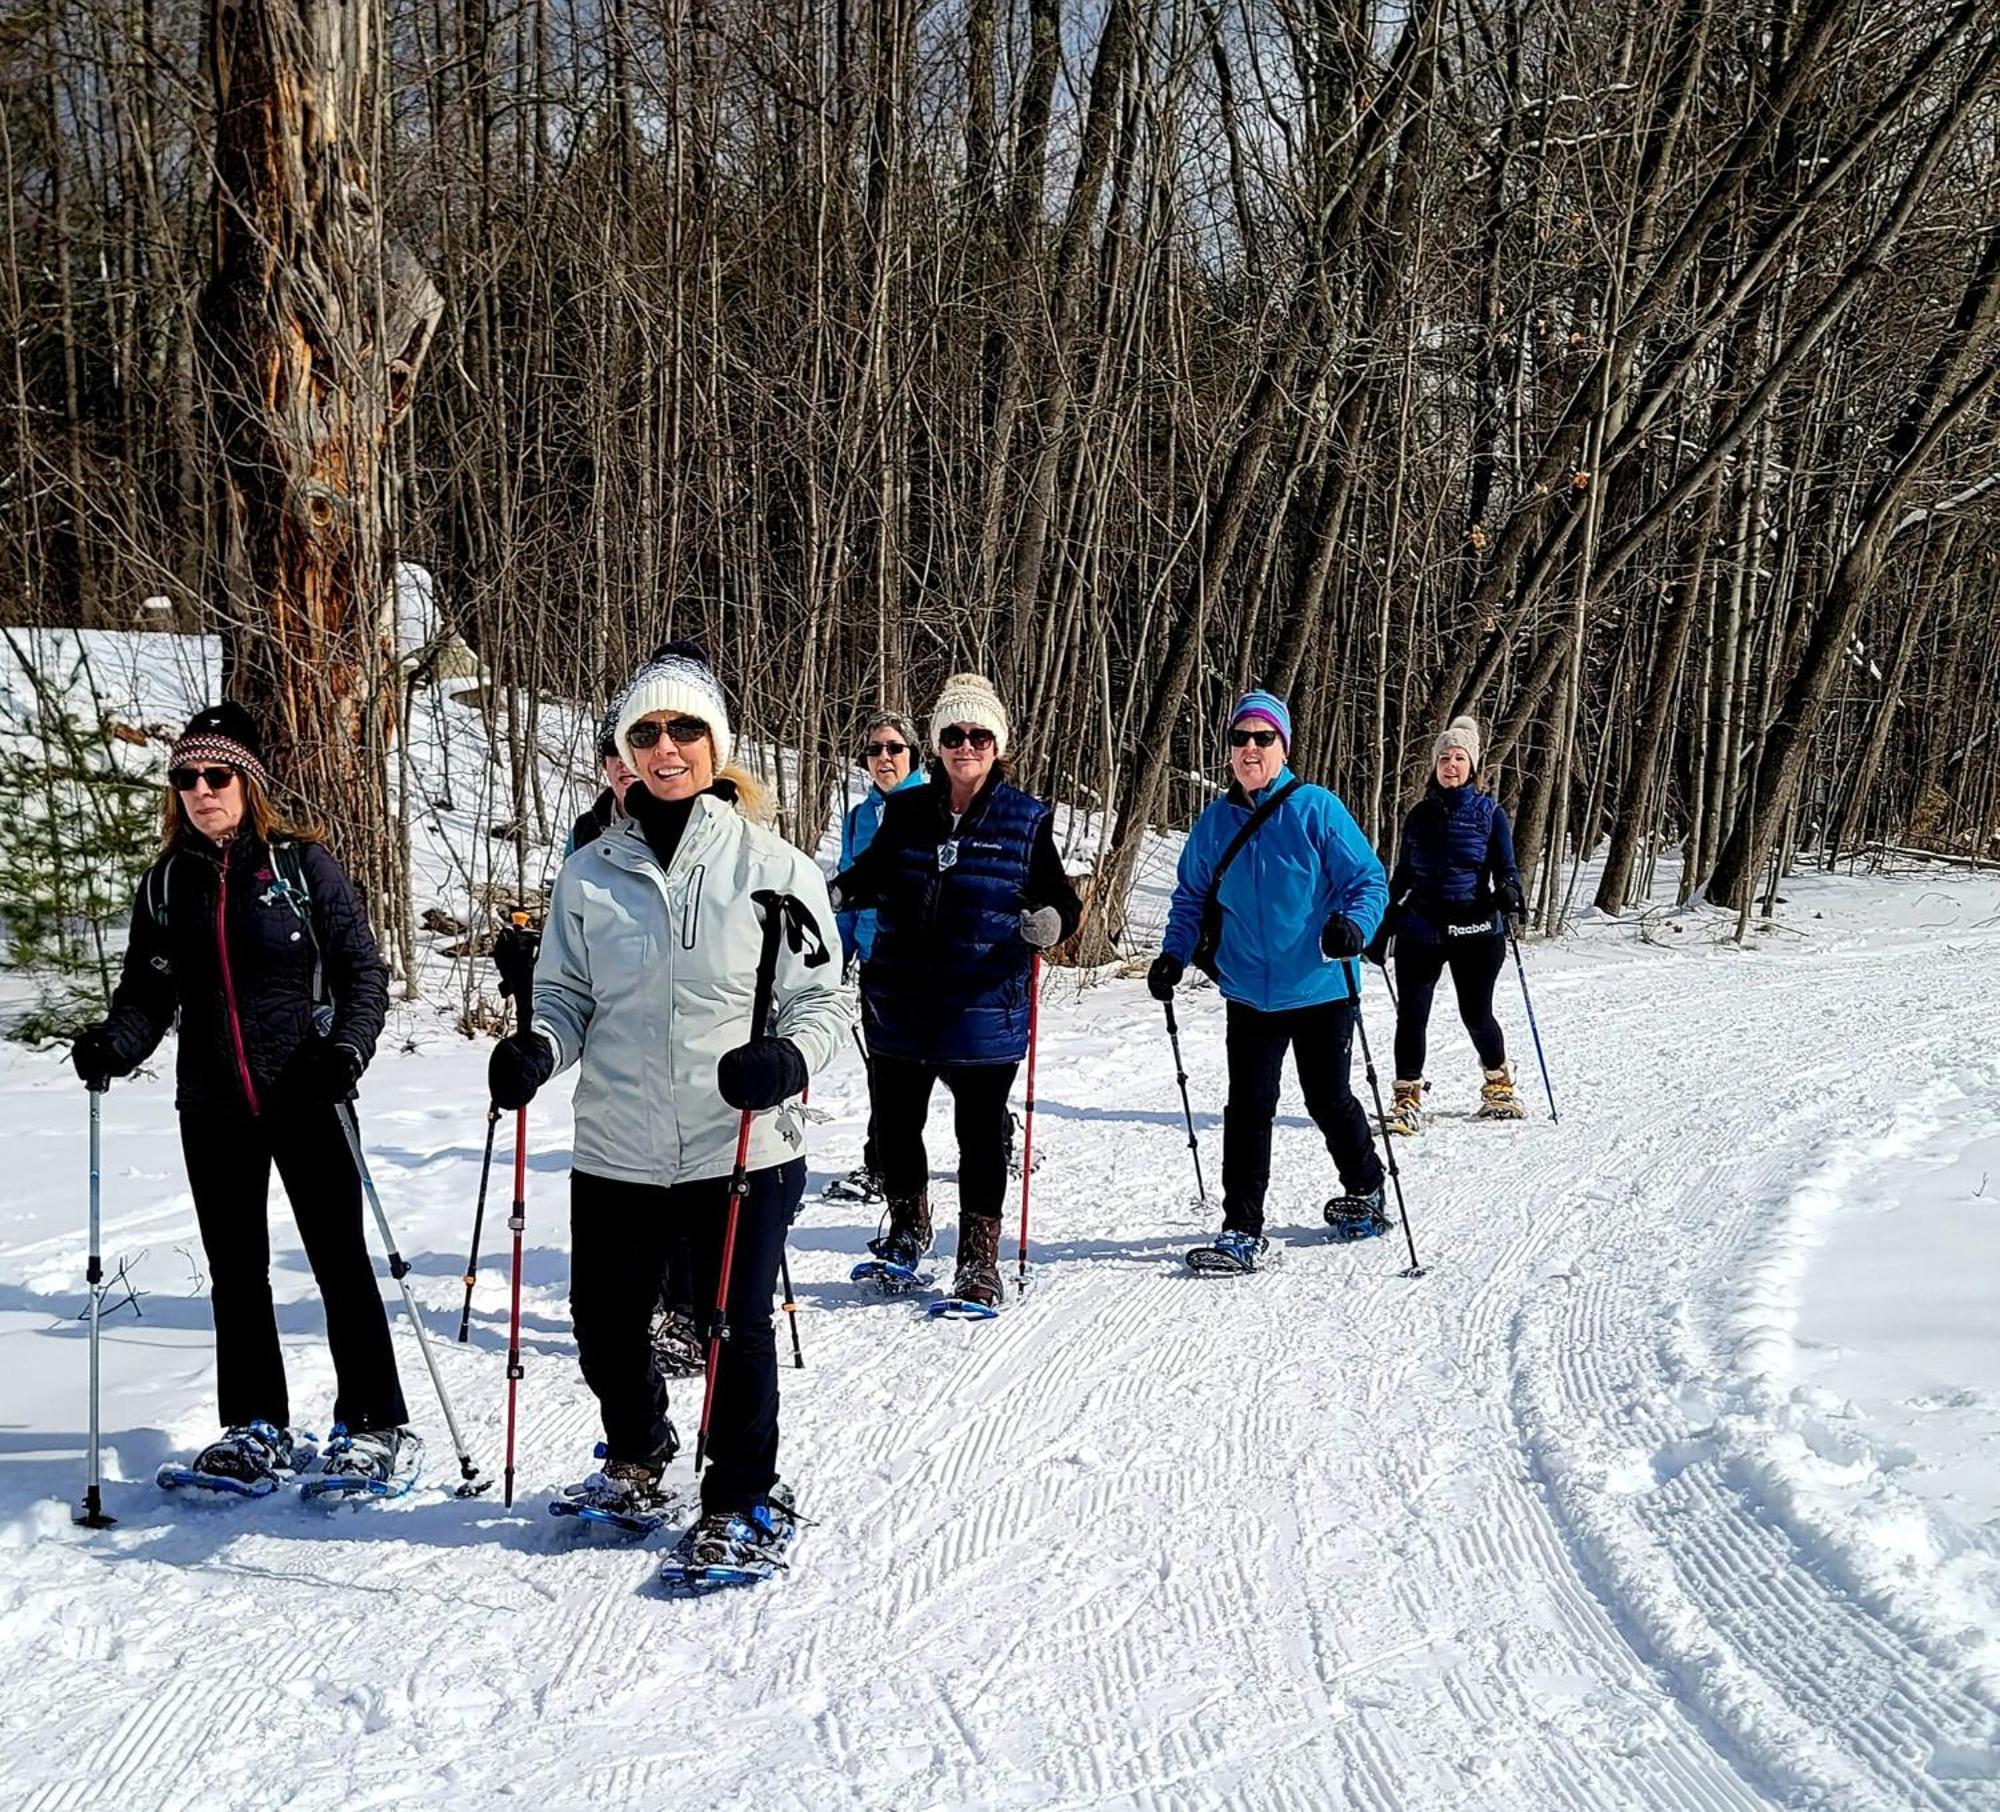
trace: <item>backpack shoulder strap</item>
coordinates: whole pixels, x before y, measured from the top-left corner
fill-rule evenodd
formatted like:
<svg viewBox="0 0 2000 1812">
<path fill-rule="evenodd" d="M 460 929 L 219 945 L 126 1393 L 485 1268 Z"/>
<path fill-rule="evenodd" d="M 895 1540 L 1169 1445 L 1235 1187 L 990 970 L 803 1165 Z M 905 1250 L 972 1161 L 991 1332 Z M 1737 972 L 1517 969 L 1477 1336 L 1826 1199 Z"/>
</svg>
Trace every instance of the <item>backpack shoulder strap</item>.
<svg viewBox="0 0 2000 1812">
<path fill-rule="evenodd" d="M 1252 836 L 1303 783 L 1296 773 L 1284 786 L 1254 809 L 1228 845 L 1212 876 L 1209 891 L 1211 897 L 1217 897 L 1223 876 Z"/>
<path fill-rule="evenodd" d="M 142 896 L 148 916 L 159 931 L 165 932 L 168 928 L 172 868 L 176 854 L 170 852 L 149 867 L 142 881 Z"/>
<path fill-rule="evenodd" d="M 272 841 L 268 847 L 274 869 L 292 894 L 292 904 L 301 921 L 312 951 L 313 963 L 312 1000 L 316 1010 L 327 1001 L 322 952 L 313 910 L 313 898 L 302 851 L 295 839 L 279 838 Z"/>
</svg>

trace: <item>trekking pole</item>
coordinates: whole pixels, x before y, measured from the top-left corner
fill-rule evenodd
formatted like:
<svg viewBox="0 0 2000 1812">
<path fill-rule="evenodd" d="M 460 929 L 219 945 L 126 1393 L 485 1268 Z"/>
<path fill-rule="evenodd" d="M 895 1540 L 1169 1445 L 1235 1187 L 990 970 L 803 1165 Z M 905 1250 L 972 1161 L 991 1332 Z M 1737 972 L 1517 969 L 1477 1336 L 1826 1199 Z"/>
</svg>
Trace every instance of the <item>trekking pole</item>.
<svg viewBox="0 0 2000 1812">
<path fill-rule="evenodd" d="M 1540 1069 L 1550 1107 L 1551 1121 L 1560 1123 L 1537 1023 L 1518 941 L 1511 918 L 1507 924 L 1510 945 L 1512 949 Z"/>
<path fill-rule="evenodd" d="M 80 1508 L 72 1515 L 75 1522 L 90 1529 L 114 1526 L 116 1519 L 103 1511 L 101 1495 L 100 1445 L 100 1315 L 104 1284 L 101 1256 L 101 1103 L 108 1084 L 100 1079 L 89 1083 L 89 1249 L 87 1259 L 87 1278 L 90 1289 L 89 1356 L 89 1435 L 87 1487 Z"/>
<path fill-rule="evenodd" d="M 716 1381 L 723 1342 L 729 1337 L 727 1302 L 742 1201 L 748 1189 L 748 1155 L 754 1110 L 741 1110 L 729 1192 L 715 1308 L 710 1328 L 703 1401 L 697 1435 L 694 1468 L 698 1476 L 705 1461 Z M 751 897 L 764 913 L 752 1007 L 750 1039 L 753 1043 L 765 1035 L 774 984 L 779 941 L 785 930 L 783 903 L 790 897 L 761 889 Z"/>
<path fill-rule="evenodd" d="M 518 1386 L 523 1373 L 520 1336 L 521 1278 L 525 1216 L 527 1129 L 527 1107 L 517 1109 L 514 1148 L 513 1196 L 508 1224 L 512 1234 L 512 1261 L 509 1342 L 506 1371 L 508 1385 L 503 1504 L 511 1509 L 515 1468 Z"/>
<path fill-rule="evenodd" d="M 780 1263 L 784 1312 L 788 1318 L 795 1361 L 795 1369 L 805 1369 L 798 1325 L 798 1310 L 789 1273 L 788 1254 L 781 1244 Z"/>
<path fill-rule="evenodd" d="M 461 1345 L 469 1341 L 469 1323 L 492 1163 L 496 1129 L 500 1118 L 500 1109 L 489 1102 L 480 1183 L 476 1202 L 475 1219 L 463 1280 L 465 1293 L 457 1339 Z"/>
<path fill-rule="evenodd" d="M 1176 1077 L 1182 1100 L 1190 1150 L 1197 1182 L 1198 1197 L 1205 1216 L 1207 1208 L 1206 1196 L 1188 1089 L 1188 1078 L 1185 1071 L 1178 1035 L 1177 1021 L 1172 1000 L 1168 999 L 1162 1002 L 1176 1069 Z"/>
<path fill-rule="evenodd" d="M 1410 1266 L 1399 1275 L 1411 1279 L 1422 1278 L 1428 1269 L 1419 1263 L 1401 1182 L 1393 1138 L 1390 1132 L 1363 1018 L 1356 974 L 1351 959 L 1342 964 L 1355 1024 L 1362 1048 L 1365 1072 L 1370 1088 L 1382 1134 L 1387 1171 L 1394 1190 L 1410 1256 Z"/>
<path fill-rule="evenodd" d="M 391 1276 L 397 1283 L 442 1412 L 460 1466 L 461 1482 L 453 1494 L 466 1499 L 489 1490 L 491 1481 L 481 1477 L 465 1443 L 445 1383 L 435 1361 L 427 1333 L 407 1277 L 411 1268 L 399 1251 L 362 1148 L 352 1103 L 340 1102 L 335 1109 L 361 1184 L 385 1247 Z"/>
<path fill-rule="evenodd" d="M 1027 1251 L 1031 1179 L 1033 1170 L 1033 1131 L 1035 1100 L 1035 1078 L 1038 1037 L 1038 1011 L 1041 956 L 1038 950 L 1031 958 L 1028 1044 L 1023 1142 L 1023 1178 L 1021 1220 L 1017 1276 L 1017 1293 L 1025 1291 L 1027 1280 Z"/>
</svg>

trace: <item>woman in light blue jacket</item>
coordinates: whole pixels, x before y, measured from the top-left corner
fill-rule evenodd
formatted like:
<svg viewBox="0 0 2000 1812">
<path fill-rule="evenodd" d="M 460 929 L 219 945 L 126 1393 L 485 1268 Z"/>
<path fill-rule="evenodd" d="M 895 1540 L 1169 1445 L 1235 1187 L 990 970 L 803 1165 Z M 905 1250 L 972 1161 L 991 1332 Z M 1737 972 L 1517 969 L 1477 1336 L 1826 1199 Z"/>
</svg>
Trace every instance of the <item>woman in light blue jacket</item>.
<svg viewBox="0 0 2000 1812">
<path fill-rule="evenodd" d="M 1324 787 L 1299 782 L 1287 764 L 1292 728 L 1287 705 L 1268 692 L 1250 692 L 1238 703 L 1228 725 L 1233 783 L 1200 817 L 1184 844 L 1163 947 L 1147 978 L 1154 997 L 1167 1001 L 1191 961 L 1210 971 L 1225 999 L 1229 1093 L 1224 1115 L 1224 1230 L 1216 1246 L 1250 1269 L 1264 1248 L 1264 1208 L 1283 1061 L 1291 1049 L 1308 1110 L 1324 1136 L 1344 1187 L 1323 1211 L 1337 1238 L 1370 1237 L 1390 1226 L 1383 1209 L 1384 1170 L 1348 1078 L 1361 954 L 1387 907 L 1387 883 L 1379 858 L 1340 800 Z M 1230 850 L 1260 807 L 1266 813 L 1231 856 Z"/>
</svg>

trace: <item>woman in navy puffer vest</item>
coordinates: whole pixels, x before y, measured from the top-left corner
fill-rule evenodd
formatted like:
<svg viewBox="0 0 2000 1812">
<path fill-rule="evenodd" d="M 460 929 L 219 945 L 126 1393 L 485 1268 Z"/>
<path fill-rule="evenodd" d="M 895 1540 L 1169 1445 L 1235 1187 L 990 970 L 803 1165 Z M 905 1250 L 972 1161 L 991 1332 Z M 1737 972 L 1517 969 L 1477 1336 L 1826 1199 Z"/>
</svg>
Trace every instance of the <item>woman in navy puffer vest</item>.
<svg viewBox="0 0 2000 1812">
<path fill-rule="evenodd" d="M 1506 955 L 1505 915 L 1519 914 L 1524 907 L 1509 818 L 1498 802 L 1475 785 L 1481 734 L 1472 718 L 1458 718 L 1438 737 L 1433 749 L 1433 773 L 1423 797 L 1406 817 L 1390 885 L 1391 907 L 1383 928 L 1393 936 L 1398 997 L 1395 1098 L 1390 1130 L 1413 1135 L 1421 1126 L 1427 1029 L 1435 990 L 1445 970 L 1450 969 L 1460 1014 L 1484 1068 L 1479 1117 L 1517 1119 L 1524 1113 L 1513 1084 L 1503 1034 L 1493 1014 L 1494 989 Z"/>
<path fill-rule="evenodd" d="M 1055 850 L 1051 808 L 1005 781 L 1008 717 L 989 683 L 975 674 L 949 678 L 932 714 L 931 735 L 938 756 L 928 782 L 889 794 L 875 838 L 831 886 L 837 911 L 874 908 L 876 935 L 860 971 L 863 1012 L 871 1069 L 874 1139 L 889 1216 L 888 1232 L 870 1244 L 880 1260 L 912 1269 L 932 1242 L 924 1132 L 933 1087 L 941 1079 L 953 1097 L 959 1153 L 959 1252 L 953 1295 L 991 1307 L 999 1303 L 998 1246 L 1009 1140 L 1008 1095 L 1028 1043 L 1033 956 L 1075 932 L 1082 909 Z"/>
</svg>

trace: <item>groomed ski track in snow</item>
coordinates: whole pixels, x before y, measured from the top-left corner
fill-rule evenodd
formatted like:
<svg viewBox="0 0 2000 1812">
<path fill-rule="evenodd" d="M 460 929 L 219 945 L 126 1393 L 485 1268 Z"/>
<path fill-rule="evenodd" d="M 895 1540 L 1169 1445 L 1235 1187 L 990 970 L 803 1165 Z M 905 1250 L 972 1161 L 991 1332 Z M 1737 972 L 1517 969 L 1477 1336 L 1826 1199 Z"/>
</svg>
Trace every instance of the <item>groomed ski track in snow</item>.
<svg viewBox="0 0 2000 1812">
<path fill-rule="evenodd" d="M 1808 882 L 1793 889 L 1795 926 L 1750 952 L 1642 946 L 1629 927 L 1599 926 L 1529 960 L 1564 1117 L 1549 1125 L 1511 972 L 1501 1006 L 1531 1117 L 1516 1127 L 1472 1122 L 1477 1073 L 1443 989 L 1432 1027 L 1433 1127 L 1399 1149 L 1428 1279 L 1404 1281 L 1400 1239 L 1335 1249 L 1318 1223 L 1332 1172 L 1287 1075 L 1269 1216 L 1286 1262 L 1254 1279 L 1195 1279 L 1179 1255 L 1202 1237 L 1161 1015 L 1137 983 L 1050 982 L 1042 1014 L 1032 1292 L 991 1325 L 936 1324 L 845 1281 L 874 1223 L 867 1210 L 808 1200 L 791 1247 L 809 1370 L 785 1373 L 784 1466 L 809 1517 L 788 1580 L 695 1604 L 663 1602 L 652 1584 L 662 1548 L 590 1543 L 545 1514 L 547 1493 L 586 1466 L 596 1415 L 575 1368 L 565 1303 L 566 1099 L 535 1113 L 519 1492 L 514 1514 L 422 1490 L 397 1506 L 187 1505 L 114 1483 L 115 1531 L 73 1530 L 83 1409 L 82 1272 L 83 1093 L 49 1060 L 10 1054 L 0 1072 L 0 1132 L 28 1188 L 0 1229 L 0 1805 L 27 1809 L 520 1804 L 541 1807 L 1250 1807 L 1709 1812 L 2000 1807 L 1995 1683 L 1956 1630 L 1864 1588 L 1833 1543 L 1793 1520 L 1763 1458 L 1801 1213 L 1921 1140 L 1936 1102 L 2000 1090 L 2000 886 L 1966 881 Z M 366 1144 L 477 1455 L 498 1474 L 504 1389 L 506 1125 L 502 1127 L 471 1348 L 452 1345 L 483 1123 L 483 1049 L 451 1041 L 399 1056 L 386 1045 L 362 1101 Z M 113 1090 L 106 1113 L 106 1254 L 145 1252 L 146 1319 L 108 1322 L 106 1437 L 127 1480 L 210 1431 L 207 1313 L 181 1274 L 193 1227 L 162 1080 Z M 322 1415 L 331 1388 L 313 1299 L 281 1201 L 272 1214 L 295 1403 Z M 1221 1001 L 1184 993 L 1181 1020 L 1211 1191 L 1220 1177 Z M 853 1061 L 816 1082 L 815 1183 L 854 1161 L 863 1093 Z M 435 1483 L 453 1471 L 442 1423 L 401 1320 L 398 1349 Z M 933 1105 L 940 1239 L 954 1221 L 947 1111 Z M 1392 1018 L 1371 971 L 1368 1022 L 1386 1090 Z M 682 1386 L 675 1411 L 690 1445 L 699 1387 Z"/>
</svg>

